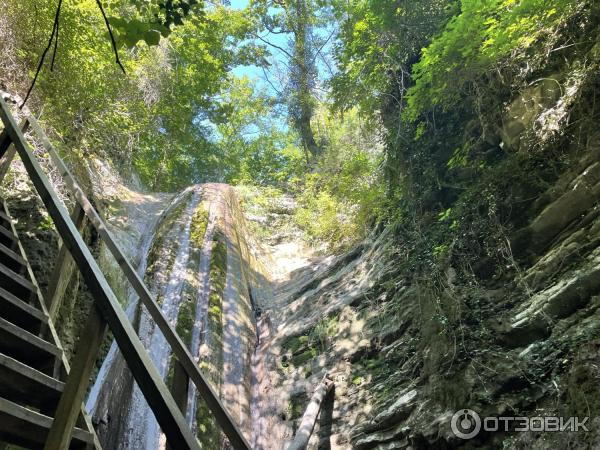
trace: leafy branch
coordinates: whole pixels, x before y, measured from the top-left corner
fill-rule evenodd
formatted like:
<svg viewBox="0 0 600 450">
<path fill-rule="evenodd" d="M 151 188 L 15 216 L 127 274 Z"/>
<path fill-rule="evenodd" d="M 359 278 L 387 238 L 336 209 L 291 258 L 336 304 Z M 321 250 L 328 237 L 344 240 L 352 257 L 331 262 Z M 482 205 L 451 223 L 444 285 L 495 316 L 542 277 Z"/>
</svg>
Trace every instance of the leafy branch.
<svg viewBox="0 0 600 450">
<path fill-rule="evenodd" d="M 62 6 L 62 0 L 58 0 L 58 4 L 55 14 L 53 26 L 47 45 L 41 55 L 34 77 L 23 101 L 20 106 L 20 110 L 24 107 L 34 88 L 44 63 L 46 56 L 52 45 L 54 43 L 53 53 L 51 63 L 50 70 L 53 71 L 57 52 L 58 44 L 60 20 L 60 14 Z M 120 60 L 116 43 L 109 22 L 102 4 L 100 0 L 95 0 L 100 10 L 106 25 L 111 41 L 113 50 L 115 54 L 116 62 L 123 72 L 126 73 L 124 68 Z"/>
<path fill-rule="evenodd" d="M 40 72 L 44 62 L 46 56 L 51 47 L 54 40 L 55 36 L 58 37 L 58 27 L 60 15 L 60 11 L 62 6 L 62 0 L 59 0 L 55 15 L 53 27 L 48 43 L 43 52 L 39 61 L 34 78 L 31 84 L 23 101 L 20 106 L 20 110 L 24 107 L 37 81 Z M 55 55 L 57 46 L 55 45 L 53 58 L 52 59 L 52 64 L 54 63 Z"/>
<path fill-rule="evenodd" d="M 112 46 L 115 56 L 115 60 L 125 75 L 126 72 L 120 60 L 116 43 L 111 27 L 102 5 L 101 0 L 95 0 L 100 10 L 106 25 L 110 38 Z"/>
</svg>

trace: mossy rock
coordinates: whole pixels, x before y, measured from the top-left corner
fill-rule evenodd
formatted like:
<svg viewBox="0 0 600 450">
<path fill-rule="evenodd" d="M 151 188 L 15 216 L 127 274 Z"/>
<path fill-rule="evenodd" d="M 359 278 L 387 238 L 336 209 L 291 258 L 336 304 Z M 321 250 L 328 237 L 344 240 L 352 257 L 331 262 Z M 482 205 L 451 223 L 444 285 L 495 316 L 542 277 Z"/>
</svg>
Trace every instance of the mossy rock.
<svg viewBox="0 0 600 450">
<path fill-rule="evenodd" d="M 176 330 L 178 334 L 185 343 L 189 345 L 191 340 L 191 333 L 194 325 L 196 304 L 193 297 L 185 296 L 181 301 L 177 321 Z"/>
<path fill-rule="evenodd" d="M 567 379 L 567 409 L 571 415 L 584 417 L 587 416 L 600 416 L 600 387 L 598 383 L 600 376 L 600 370 L 597 363 L 598 353 L 600 350 L 600 340 L 595 340 L 582 346 L 576 357 Z"/>
<path fill-rule="evenodd" d="M 296 354 L 301 351 L 308 347 L 309 337 L 306 335 L 302 335 L 300 336 L 293 336 L 288 338 L 283 341 L 281 345 L 284 350 L 289 350 L 292 354 Z"/>
<path fill-rule="evenodd" d="M 201 247 L 203 243 L 209 218 L 209 213 L 204 204 L 205 203 L 201 203 L 196 209 L 192 217 L 191 228 L 191 240 L 197 247 Z"/>
<path fill-rule="evenodd" d="M 301 418 L 308 403 L 308 398 L 306 393 L 302 392 L 291 395 L 288 404 L 287 411 L 289 420 L 293 421 Z"/>
<path fill-rule="evenodd" d="M 318 355 L 318 351 L 314 348 L 310 348 L 302 353 L 292 357 L 291 361 L 293 365 L 297 367 L 302 366 L 307 363 L 313 359 Z"/>
</svg>

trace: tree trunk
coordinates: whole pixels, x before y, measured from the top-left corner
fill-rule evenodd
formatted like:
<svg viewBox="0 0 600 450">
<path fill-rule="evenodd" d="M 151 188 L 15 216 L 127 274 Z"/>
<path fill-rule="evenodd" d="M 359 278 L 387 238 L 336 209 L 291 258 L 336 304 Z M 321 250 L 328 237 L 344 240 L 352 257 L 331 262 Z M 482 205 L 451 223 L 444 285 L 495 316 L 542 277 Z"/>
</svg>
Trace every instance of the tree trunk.
<svg viewBox="0 0 600 450">
<path fill-rule="evenodd" d="M 314 100 L 312 90 L 313 67 L 314 63 L 310 46 L 310 13 L 306 0 L 296 0 L 294 8 L 295 22 L 293 27 L 294 41 L 294 59 L 292 66 L 292 79 L 295 85 L 296 92 L 293 93 L 292 102 L 292 107 L 295 127 L 299 133 L 304 148 L 309 152 L 313 159 L 320 154 L 320 149 L 316 142 L 312 128 L 311 121 L 314 111 Z"/>
</svg>

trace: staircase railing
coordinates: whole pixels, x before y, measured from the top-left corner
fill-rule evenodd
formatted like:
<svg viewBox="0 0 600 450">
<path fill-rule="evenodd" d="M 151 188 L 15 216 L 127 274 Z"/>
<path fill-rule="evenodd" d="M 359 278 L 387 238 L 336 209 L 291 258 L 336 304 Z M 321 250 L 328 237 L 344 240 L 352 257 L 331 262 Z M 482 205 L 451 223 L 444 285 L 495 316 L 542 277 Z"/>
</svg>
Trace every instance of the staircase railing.
<svg viewBox="0 0 600 450">
<path fill-rule="evenodd" d="M 181 399 L 187 390 L 188 380 L 192 381 L 234 449 L 247 450 L 250 446 L 180 338 L 165 317 L 143 281 L 116 243 L 106 225 L 48 139 L 34 116 L 25 110 L 25 122 L 18 126 L 5 100 L 9 95 L 1 95 L 0 100 L 0 116 L 5 128 L 0 137 L 0 183 L 3 176 L 1 172 L 17 151 L 31 180 L 55 225 L 63 243 L 54 278 L 55 283 L 67 263 L 67 250 L 75 265 L 81 272 L 88 288 L 94 299 L 94 304 L 84 331 L 84 335 L 80 337 L 72 367 L 59 403 L 56 416 L 45 449 L 52 450 L 68 448 L 73 427 L 86 392 L 99 348 L 107 327 L 112 333 L 140 389 L 153 412 L 172 449 L 200 449 L 199 444 L 184 419 L 186 402 Z M 143 304 L 171 347 L 177 361 L 176 373 L 181 388 L 176 401 L 165 384 L 107 282 L 105 277 L 81 236 L 80 227 L 84 217 L 88 219 L 113 256 Z M 71 217 L 59 200 L 23 134 L 28 125 L 42 144 L 77 202 Z M 56 297 L 53 292 L 56 287 L 51 281 L 49 311 L 57 312 Z"/>
</svg>

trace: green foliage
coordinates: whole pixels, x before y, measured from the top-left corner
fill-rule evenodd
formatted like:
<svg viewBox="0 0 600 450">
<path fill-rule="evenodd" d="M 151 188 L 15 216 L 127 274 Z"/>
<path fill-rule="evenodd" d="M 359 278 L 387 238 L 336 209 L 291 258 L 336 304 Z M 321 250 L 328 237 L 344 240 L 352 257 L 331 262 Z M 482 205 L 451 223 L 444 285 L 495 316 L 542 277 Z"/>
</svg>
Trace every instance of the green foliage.
<svg viewBox="0 0 600 450">
<path fill-rule="evenodd" d="M 192 12 L 198 16 L 203 16 L 203 1 L 199 4 L 198 0 L 121 0 L 121 4 L 112 6 L 122 12 L 127 11 L 127 17 L 110 17 L 109 21 L 117 36 L 117 42 L 131 48 L 141 40 L 145 41 L 147 45 L 159 45 L 161 36 L 166 37 L 171 33 L 172 27 L 182 25 L 185 18 Z M 135 8 L 130 8 L 131 4 Z"/>
<path fill-rule="evenodd" d="M 54 71 L 44 68 L 35 91 L 33 110 L 42 108 L 34 104 L 37 98 L 44 104 L 42 118 L 53 131 L 55 141 L 68 161 L 71 156 L 94 154 L 103 159 L 109 159 L 127 176 L 134 169 L 149 188 L 157 190 L 175 190 L 197 181 L 221 179 L 224 161 L 213 138 L 213 125 L 229 120 L 219 107 L 219 98 L 228 83 L 230 69 L 241 61 L 246 63 L 255 57 L 254 46 L 242 44 L 252 25 L 245 13 L 222 6 L 211 7 L 204 15 L 190 14 L 183 24 L 177 26 L 159 46 L 150 46 L 141 41 L 131 50 L 121 49 L 121 59 L 127 71 L 126 77 L 115 64 L 104 22 L 94 0 L 85 0 L 78 2 L 64 2 L 62 6 L 60 36 Z M 7 0 L 7 17 L 10 33 L 0 44 L 0 50 L 12 61 L 14 48 L 32 75 L 52 27 L 55 5 L 45 2 Z M 147 17 L 125 2 L 107 4 L 107 13 L 127 20 L 134 19 L 146 23 Z M 24 77 L 10 89 L 23 92 L 28 81 Z"/>
<path fill-rule="evenodd" d="M 368 117 L 376 118 L 376 112 L 381 110 L 382 104 L 400 104 L 405 91 L 410 84 L 410 67 L 421 49 L 438 30 L 441 23 L 454 11 L 456 2 L 445 0 L 425 0 L 421 1 L 405 0 L 334 0 L 333 4 L 336 17 L 341 23 L 340 42 L 336 48 L 335 55 L 340 71 L 333 78 L 331 83 L 337 106 L 343 109 L 359 104 Z"/>
<path fill-rule="evenodd" d="M 316 345 L 320 352 L 326 352 L 331 344 L 331 339 L 338 332 L 339 324 L 339 317 L 335 315 L 321 320 L 311 329 L 309 336 L 310 340 Z"/>
<path fill-rule="evenodd" d="M 112 17 L 109 21 L 115 36 L 117 44 L 122 44 L 129 48 L 133 48 L 142 39 L 146 44 L 150 46 L 159 44 L 162 33 L 166 34 L 166 29 L 156 24 L 146 22 L 136 19 L 127 20 L 122 18 Z"/>
<path fill-rule="evenodd" d="M 310 122 L 314 113 L 317 103 L 314 91 L 318 76 L 317 61 L 320 51 L 330 38 L 321 35 L 315 30 L 327 28 L 330 17 L 330 11 L 327 1 L 315 0 L 281 0 L 275 5 L 269 0 L 252 0 L 248 9 L 255 18 L 259 31 L 266 33 L 267 39 L 260 39 L 261 44 L 265 46 L 266 55 L 270 57 L 265 66 L 275 65 L 284 57 L 286 69 L 286 78 L 280 87 L 280 101 L 287 106 L 290 122 L 299 134 L 303 148 L 315 156 L 319 151 L 315 144 Z M 286 34 L 289 38 L 287 45 L 279 43 L 269 35 Z"/>
<path fill-rule="evenodd" d="M 325 243 L 333 249 L 343 249 L 365 236 L 367 231 L 383 210 L 384 198 L 382 180 L 379 173 L 381 158 L 381 147 L 377 134 L 362 123 L 356 110 L 350 110 L 342 118 L 338 115 L 329 115 L 322 110 L 317 119 L 319 132 L 317 139 L 321 141 L 324 152 L 314 172 L 306 175 L 302 182 L 297 186 L 299 207 L 295 214 L 295 220 L 309 237 Z"/>
<path fill-rule="evenodd" d="M 41 219 L 38 225 L 38 227 L 42 230 L 53 230 L 54 228 L 54 223 L 51 217 L 47 214 L 42 214 Z"/>
<path fill-rule="evenodd" d="M 556 1 L 540 0 L 462 0 L 459 14 L 452 18 L 441 33 L 422 52 L 420 60 L 413 67 L 414 86 L 408 91 L 408 108 L 406 112 L 407 117 L 414 120 L 422 113 L 436 106 L 447 109 L 460 102 L 470 84 L 517 49 L 528 47 L 540 37 L 548 33 L 581 3 L 577 0 L 560 0 Z"/>
<path fill-rule="evenodd" d="M 281 185 L 300 175 L 305 169 L 303 152 L 296 146 L 297 136 L 293 131 L 284 127 L 283 118 L 272 112 L 273 101 L 264 90 L 260 90 L 246 77 L 241 78 L 231 78 L 223 90 L 221 103 L 219 107 L 221 114 L 227 119 L 217 124 L 218 146 L 223 157 L 223 176 L 227 182 L 238 184 Z"/>
</svg>

